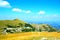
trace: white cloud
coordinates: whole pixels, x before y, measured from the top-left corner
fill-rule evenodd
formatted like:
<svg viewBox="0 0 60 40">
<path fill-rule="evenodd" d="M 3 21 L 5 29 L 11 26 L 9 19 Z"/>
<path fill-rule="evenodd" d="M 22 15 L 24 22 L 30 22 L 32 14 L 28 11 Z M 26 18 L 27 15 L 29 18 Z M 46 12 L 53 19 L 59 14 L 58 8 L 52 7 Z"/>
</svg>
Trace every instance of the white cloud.
<svg viewBox="0 0 60 40">
<path fill-rule="evenodd" d="M 31 13 L 31 11 L 29 10 L 25 11 L 27 10 L 23 10 L 18 8 L 13 8 L 12 11 L 17 12 L 27 13 Z"/>
<path fill-rule="evenodd" d="M 10 8 L 11 7 L 10 3 L 6 1 L 0 0 L 0 7 L 5 7 Z"/>
<path fill-rule="evenodd" d="M 45 11 L 40 11 L 39 14 L 45 14 Z"/>
<path fill-rule="evenodd" d="M 22 10 L 18 8 L 13 8 L 12 11 L 18 12 L 22 12 Z"/>
</svg>

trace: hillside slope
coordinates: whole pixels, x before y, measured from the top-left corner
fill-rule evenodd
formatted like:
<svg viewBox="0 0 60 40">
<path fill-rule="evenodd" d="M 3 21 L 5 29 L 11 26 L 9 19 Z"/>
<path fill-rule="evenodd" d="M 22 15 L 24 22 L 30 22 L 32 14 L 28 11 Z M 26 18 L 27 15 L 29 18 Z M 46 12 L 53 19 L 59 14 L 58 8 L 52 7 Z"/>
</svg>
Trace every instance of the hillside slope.
<svg viewBox="0 0 60 40">
<path fill-rule="evenodd" d="M 13 19 L 15 20 L 0 20 L 0 34 L 5 34 L 9 33 L 7 34 L 11 33 L 15 33 L 26 32 L 57 32 L 58 30 L 57 29 L 52 27 L 51 25 L 45 24 L 30 24 L 21 20 L 17 19 Z"/>
</svg>

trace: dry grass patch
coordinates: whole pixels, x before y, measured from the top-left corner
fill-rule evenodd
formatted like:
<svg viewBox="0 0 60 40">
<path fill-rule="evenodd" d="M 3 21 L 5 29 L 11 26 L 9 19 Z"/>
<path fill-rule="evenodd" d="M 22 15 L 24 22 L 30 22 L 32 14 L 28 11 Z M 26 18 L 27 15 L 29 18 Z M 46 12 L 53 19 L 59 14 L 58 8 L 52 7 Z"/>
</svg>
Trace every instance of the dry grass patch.
<svg viewBox="0 0 60 40">
<path fill-rule="evenodd" d="M 46 40 L 48 39 L 49 40 L 56 40 L 54 39 L 60 40 L 60 33 L 54 32 L 24 32 L 26 33 L 22 33 L 10 34 L 4 35 L 0 35 L 0 40 L 45 40 L 46 37 Z"/>
</svg>

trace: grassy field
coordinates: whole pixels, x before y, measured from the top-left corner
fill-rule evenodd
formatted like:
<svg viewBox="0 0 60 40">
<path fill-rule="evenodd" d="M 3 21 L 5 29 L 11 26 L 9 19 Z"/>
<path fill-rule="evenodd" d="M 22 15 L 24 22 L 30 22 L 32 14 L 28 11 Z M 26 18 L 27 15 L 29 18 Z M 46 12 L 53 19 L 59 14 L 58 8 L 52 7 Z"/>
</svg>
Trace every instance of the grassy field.
<svg viewBox="0 0 60 40">
<path fill-rule="evenodd" d="M 25 33 L 20 33 L 16 34 L 18 33 L 14 34 L 10 34 L 4 35 L 0 35 L 0 40 L 60 40 L 60 33 L 54 32 L 49 32 L 51 33 L 47 32 L 27 32 Z"/>
</svg>

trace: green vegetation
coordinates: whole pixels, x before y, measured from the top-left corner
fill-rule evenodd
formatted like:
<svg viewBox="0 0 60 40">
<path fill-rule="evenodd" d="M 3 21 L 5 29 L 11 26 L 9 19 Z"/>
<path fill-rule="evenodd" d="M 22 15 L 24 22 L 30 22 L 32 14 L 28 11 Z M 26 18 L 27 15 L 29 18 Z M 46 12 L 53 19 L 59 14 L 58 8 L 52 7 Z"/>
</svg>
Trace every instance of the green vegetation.
<svg viewBox="0 0 60 40">
<path fill-rule="evenodd" d="M 0 20 L 0 34 L 5 34 L 14 33 L 27 32 L 36 32 L 34 31 L 42 32 L 46 32 L 44 31 L 51 32 L 57 32 L 57 29 L 52 27 L 53 26 L 51 26 L 47 24 L 38 24 L 40 25 L 36 24 L 30 24 L 21 20 L 15 19 L 13 20 Z"/>
</svg>

